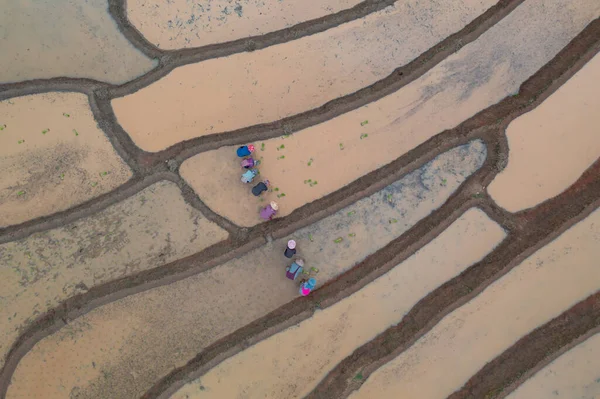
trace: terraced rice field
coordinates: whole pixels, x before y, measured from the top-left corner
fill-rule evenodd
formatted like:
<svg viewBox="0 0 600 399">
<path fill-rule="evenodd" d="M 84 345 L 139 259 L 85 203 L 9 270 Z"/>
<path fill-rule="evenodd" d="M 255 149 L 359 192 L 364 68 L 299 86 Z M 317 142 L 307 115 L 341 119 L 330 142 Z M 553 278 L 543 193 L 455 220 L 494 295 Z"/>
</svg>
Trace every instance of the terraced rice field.
<svg viewBox="0 0 600 399">
<path fill-rule="evenodd" d="M 600 270 L 600 120 L 600 5 L 599 1 L 517 0 L 406 1 L 332 0 L 310 3 L 293 0 L 237 1 L 42 1 L 12 1 L 0 18 L 4 47 L 0 77 L 0 350 L 0 398 L 96 399 L 309 398 L 599 398 Z M 318 286 L 307 298 L 299 296 L 298 282 L 286 279 L 284 249 L 291 238 Z M 242 184 L 237 147 L 253 143 L 260 173 L 252 184 Z M 260 219 L 259 210 L 274 200 L 280 205 L 273 220 Z M 270 188 L 259 197 L 252 196 L 250 187 L 267 178 Z"/>
</svg>

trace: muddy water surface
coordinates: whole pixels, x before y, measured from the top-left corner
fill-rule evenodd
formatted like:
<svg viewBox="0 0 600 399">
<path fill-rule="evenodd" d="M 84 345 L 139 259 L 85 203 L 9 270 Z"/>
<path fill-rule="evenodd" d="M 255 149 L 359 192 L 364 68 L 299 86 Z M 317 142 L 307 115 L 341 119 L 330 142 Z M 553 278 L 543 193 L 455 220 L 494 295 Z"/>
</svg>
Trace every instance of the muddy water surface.
<svg viewBox="0 0 600 399">
<path fill-rule="evenodd" d="M 0 37 L 2 41 L 0 63 L 0 83 L 9 83 L 41 78 L 66 77 L 89 78 L 116 84 L 124 83 L 152 69 L 158 63 L 149 59 L 129 43 L 127 39 L 120 33 L 116 24 L 108 12 L 108 0 L 2 0 L 0 17 Z"/>
<path fill-rule="evenodd" d="M 266 340 L 225 361 L 196 381 L 187 385 L 174 395 L 172 399 L 237 398 L 268 398 L 279 399 L 304 397 L 337 363 L 390 326 L 401 321 L 402 317 L 423 297 L 447 280 L 454 277 L 492 250 L 505 236 L 504 231 L 480 210 L 472 209 L 467 212 L 438 237 L 401 264 L 354 294 L 329 308 L 316 312 L 313 317 Z"/>
<path fill-rule="evenodd" d="M 247 37 L 260 35 L 289 27 L 298 23 L 318 18 L 347 9 L 361 2 L 360 0 L 191 0 L 127 0 L 127 16 L 130 21 L 150 42 L 163 49 L 171 49 L 195 47 L 234 40 Z"/>
<path fill-rule="evenodd" d="M 79 93 L 49 93 L 14 98 L 0 102 L 0 199 L 0 227 L 15 224 L 64 210 L 112 190 L 124 183 L 132 176 L 130 169 L 117 154 L 105 135 L 98 127 L 90 109 L 87 96 Z"/>
<path fill-rule="evenodd" d="M 571 228 L 545 247 L 539 250 L 468 303 L 447 316 L 410 348 L 372 374 L 357 392 L 350 396 L 351 399 L 400 397 L 430 399 L 445 398 L 460 387 L 487 363 L 499 355 L 519 339 L 540 325 L 547 322 L 588 296 L 600 290 L 600 269 L 597 261 L 600 257 L 600 210 L 598 210 Z"/>
<path fill-rule="evenodd" d="M 148 151 L 157 151 L 184 140 L 204 135 L 218 133 L 256 124 L 270 122 L 320 106 L 326 102 L 368 86 L 390 74 L 394 69 L 407 63 L 468 23 L 494 4 L 495 0 L 464 0 L 451 2 L 435 0 L 408 0 L 362 19 L 348 23 L 321 33 L 254 52 L 237 54 L 178 68 L 159 81 L 133 94 L 112 101 L 119 122 L 132 137 L 137 145 Z"/>
<path fill-rule="evenodd" d="M 600 399 L 600 334 L 596 334 L 557 359 L 534 375 L 515 391 L 506 398 L 509 399 L 544 399 L 548 398 L 565 399 Z"/>
<path fill-rule="evenodd" d="M 298 242 L 298 255 L 305 259 L 307 267 L 318 267 L 318 286 L 334 278 L 404 233 L 412 226 L 444 203 L 466 178 L 483 164 L 486 149 L 482 142 L 476 141 L 443 154 L 420 169 L 376 193 L 312 225 L 205 272 L 174 283 L 134 295 L 101 307 L 70 323 L 73 328 L 90 325 L 90 334 L 126 335 L 125 341 L 117 339 L 104 350 L 119 354 L 102 363 L 96 362 L 96 366 L 109 375 L 119 375 L 118 379 L 95 378 L 91 383 L 66 387 L 67 392 L 77 388 L 80 398 L 137 398 L 161 377 L 176 367 L 183 365 L 205 347 L 284 304 L 298 297 L 298 285 L 285 278 L 285 267 L 291 262 L 282 255 L 287 241 L 291 237 Z M 79 341 L 54 334 L 39 342 L 19 363 L 8 393 L 8 398 L 29 398 L 37 387 L 45 387 L 44 398 L 63 398 L 60 381 L 73 377 L 89 382 L 88 365 L 95 359 Z M 47 370 L 44 355 L 57 346 L 52 355 L 61 356 L 62 351 L 76 352 L 79 357 L 55 370 Z M 137 320 L 137 327 L 130 325 L 129 319 Z M 28 382 L 38 380 L 36 386 Z"/>
<path fill-rule="evenodd" d="M 566 4 L 558 0 L 528 0 L 474 42 L 464 47 L 425 75 L 392 95 L 323 123 L 285 137 L 265 141 L 256 143 L 257 157 L 262 158 L 261 178 L 267 178 L 287 196 L 280 198 L 280 216 L 285 216 L 298 207 L 337 190 L 364 175 L 394 160 L 438 133 L 455 126 L 476 113 L 518 90 L 519 85 L 549 61 L 592 20 L 600 15 L 600 3 L 596 0 L 585 0 Z M 238 184 L 241 173 L 239 162 L 234 161 L 235 148 L 216 150 L 221 152 L 200 154 L 184 162 L 182 169 L 186 179 L 206 204 L 234 222 L 246 225 L 258 223 L 256 215 L 248 215 L 246 208 L 238 204 L 245 199 L 250 202 L 254 200 L 246 188 Z M 309 180 L 317 180 L 318 185 L 305 184 Z M 205 190 L 207 186 L 217 187 L 213 190 Z"/>
<path fill-rule="evenodd" d="M 534 110 L 515 120 L 508 127 L 506 132 L 510 149 L 508 166 L 491 184 L 488 189 L 491 196 L 499 205 L 512 212 L 535 206 L 541 202 L 557 195 L 576 181 L 579 177 L 600 155 L 600 58 L 598 54 L 575 75 L 557 91 Z"/>
<path fill-rule="evenodd" d="M 161 265 L 192 254 L 227 238 L 227 233 L 215 224 L 207 220 L 196 210 L 184 202 L 178 187 L 172 182 L 159 182 L 131 197 L 96 214 L 59 228 L 35 234 L 21 240 L 0 245 L 0 321 L 0 366 L 17 335 L 39 315 L 56 306 L 66 298 L 87 291 L 97 285 Z"/>
</svg>

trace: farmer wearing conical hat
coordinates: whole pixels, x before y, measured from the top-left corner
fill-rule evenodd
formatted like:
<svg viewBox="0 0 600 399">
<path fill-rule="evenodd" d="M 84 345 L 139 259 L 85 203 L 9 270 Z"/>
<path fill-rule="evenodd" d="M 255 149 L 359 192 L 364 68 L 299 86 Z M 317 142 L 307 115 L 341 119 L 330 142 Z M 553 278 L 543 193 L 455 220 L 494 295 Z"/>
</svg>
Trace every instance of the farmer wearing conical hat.
<svg viewBox="0 0 600 399">
<path fill-rule="evenodd" d="M 272 201 L 272 202 L 260 211 L 260 217 L 265 220 L 270 220 L 274 217 L 277 212 L 278 208 L 278 204 L 274 201 Z"/>
<path fill-rule="evenodd" d="M 284 256 L 290 259 L 296 254 L 296 242 L 293 240 L 289 240 L 287 244 L 287 246 L 284 252 Z"/>
</svg>

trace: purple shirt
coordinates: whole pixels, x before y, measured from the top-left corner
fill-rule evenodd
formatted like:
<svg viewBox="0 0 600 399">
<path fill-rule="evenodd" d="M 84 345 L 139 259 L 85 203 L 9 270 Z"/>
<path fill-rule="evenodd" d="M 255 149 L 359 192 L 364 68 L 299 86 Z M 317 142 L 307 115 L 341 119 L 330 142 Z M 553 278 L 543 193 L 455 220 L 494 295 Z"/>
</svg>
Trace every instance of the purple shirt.
<svg viewBox="0 0 600 399">
<path fill-rule="evenodd" d="M 244 168 L 248 169 L 253 167 L 255 163 L 253 159 L 254 158 L 248 158 L 241 161 L 241 166 Z"/>
<path fill-rule="evenodd" d="M 268 205 L 260 211 L 260 217 L 264 219 L 265 220 L 270 220 L 276 213 L 276 211 L 269 205 Z"/>
</svg>

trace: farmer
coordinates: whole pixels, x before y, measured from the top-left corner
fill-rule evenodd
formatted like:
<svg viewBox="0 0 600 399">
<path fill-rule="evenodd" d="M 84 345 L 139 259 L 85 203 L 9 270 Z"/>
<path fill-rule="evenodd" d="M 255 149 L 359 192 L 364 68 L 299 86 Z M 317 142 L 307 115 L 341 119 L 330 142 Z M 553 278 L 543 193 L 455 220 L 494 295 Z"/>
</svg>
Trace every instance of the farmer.
<svg viewBox="0 0 600 399">
<path fill-rule="evenodd" d="M 260 196 L 263 192 L 267 191 L 270 184 L 269 180 L 265 180 L 261 182 L 260 182 L 252 188 L 252 194 L 255 196 Z"/>
<path fill-rule="evenodd" d="M 315 288 L 316 284 L 316 280 L 313 278 L 309 278 L 308 280 L 301 283 L 299 291 L 302 296 L 306 296 L 309 295 L 311 291 Z"/>
<path fill-rule="evenodd" d="M 248 183 L 252 182 L 256 175 L 258 175 L 258 170 L 256 169 L 250 169 L 248 170 L 242 174 L 241 181 L 244 183 Z"/>
<path fill-rule="evenodd" d="M 291 266 L 286 267 L 286 276 L 288 279 L 295 280 L 303 271 L 304 261 L 301 259 L 297 259 L 297 260 L 290 265 Z"/>
<path fill-rule="evenodd" d="M 251 145 L 243 146 L 239 147 L 236 152 L 238 157 L 243 158 L 249 156 L 253 153 L 255 149 L 254 145 L 250 144 Z"/>
<path fill-rule="evenodd" d="M 260 211 L 260 217 L 265 220 L 271 220 L 275 215 L 278 209 L 278 205 L 276 202 L 272 201 L 272 202 Z"/>
<path fill-rule="evenodd" d="M 241 162 L 241 164 L 242 168 L 249 169 L 259 165 L 261 161 L 255 160 L 251 157 L 248 158 L 244 159 Z"/>
<path fill-rule="evenodd" d="M 284 252 L 284 256 L 290 259 L 296 254 L 296 242 L 293 240 L 289 240 L 287 244 L 287 246 Z"/>
</svg>

